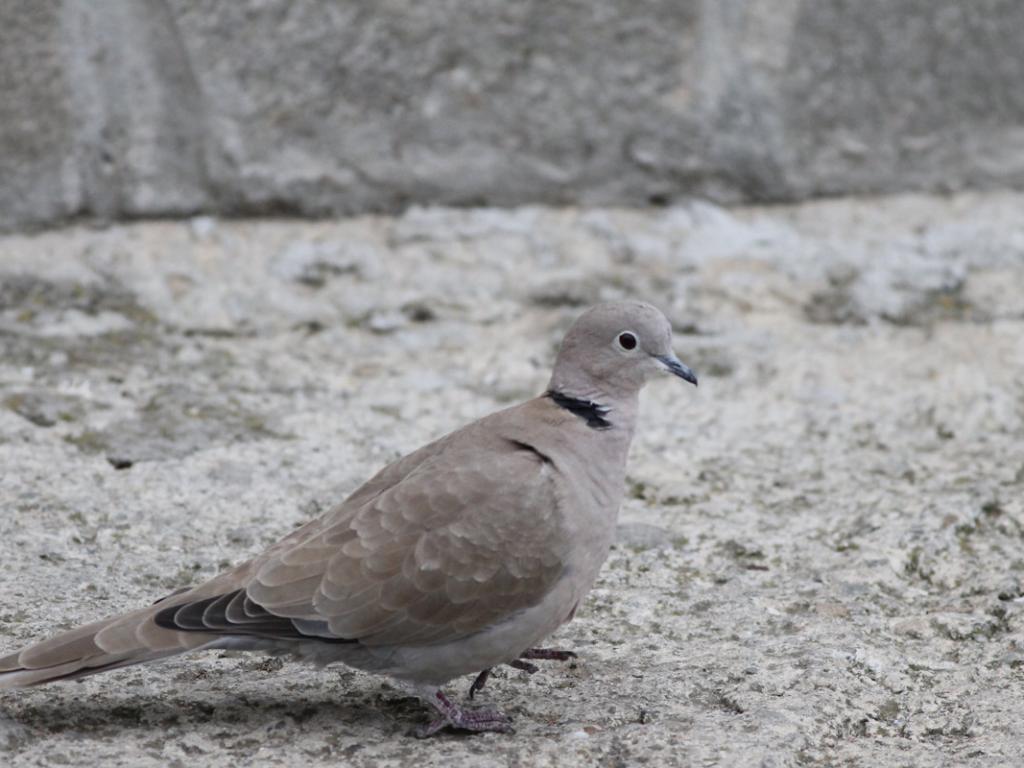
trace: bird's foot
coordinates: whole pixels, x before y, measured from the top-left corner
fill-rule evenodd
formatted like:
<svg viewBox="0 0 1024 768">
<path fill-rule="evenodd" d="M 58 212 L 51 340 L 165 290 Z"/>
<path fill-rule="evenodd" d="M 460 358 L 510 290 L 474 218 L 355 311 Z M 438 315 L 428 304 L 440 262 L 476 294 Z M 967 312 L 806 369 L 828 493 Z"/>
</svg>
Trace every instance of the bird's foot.
<svg viewBox="0 0 1024 768">
<path fill-rule="evenodd" d="M 579 657 L 575 652 L 556 649 L 536 648 L 526 650 L 520 657 L 522 659 L 568 661 Z"/>
<path fill-rule="evenodd" d="M 483 689 L 492 672 L 492 668 L 487 668 L 480 672 L 471 685 L 468 692 L 469 699 L 474 699 L 476 692 Z"/>
<path fill-rule="evenodd" d="M 526 661 L 523 659 L 569 661 L 578 657 L 575 652 L 555 649 L 534 648 L 526 651 L 517 659 L 510 661 L 508 665 L 532 675 L 540 670 L 537 666 Z M 469 698 L 473 699 L 476 693 L 483 689 L 493 670 L 489 668 L 480 672 L 471 685 L 468 692 Z"/>
<path fill-rule="evenodd" d="M 488 668 L 480 672 L 469 688 L 468 695 L 471 700 L 475 698 L 475 693 L 483 689 L 492 672 L 492 668 Z M 537 666 L 525 661 L 518 659 L 508 662 L 509 666 L 526 672 L 532 675 L 540 670 Z"/>
<path fill-rule="evenodd" d="M 441 716 L 429 723 L 416 729 L 413 733 L 418 738 L 427 738 L 447 727 L 476 733 L 485 732 L 509 733 L 513 731 L 510 718 L 495 710 L 466 710 L 459 707 L 449 700 L 441 691 L 437 691 L 428 701 L 438 710 Z"/>
</svg>

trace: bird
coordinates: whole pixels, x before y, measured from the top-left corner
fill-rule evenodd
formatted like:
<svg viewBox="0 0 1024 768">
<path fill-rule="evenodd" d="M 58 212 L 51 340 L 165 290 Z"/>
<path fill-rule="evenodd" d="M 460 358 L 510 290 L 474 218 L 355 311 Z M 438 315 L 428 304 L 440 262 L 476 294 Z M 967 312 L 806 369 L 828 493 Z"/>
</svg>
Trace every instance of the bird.
<svg viewBox="0 0 1024 768">
<path fill-rule="evenodd" d="M 0 689 L 19 688 L 82 677 L 199 650 L 226 649 L 286 654 L 319 666 L 338 663 L 391 678 L 424 701 L 435 715 L 412 733 L 423 738 L 447 729 L 476 733 L 513 731 L 511 718 L 497 710 L 459 705 L 443 689 L 457 677 L 476 673 L 469 698 L 481 689 L 493 667 L 504 664 L 535 672 L 531 659 L 570 660 L 574 652 L 541 647 L 542 641 L 575 615 L 610 551 L 624 491 L 627 456 L 637 423 L 639 392 L 651 378 L 667 373 L 697 386 L 697 376 L 673 352 L 671 324 L 661 311 L 641 301 L 619 301 L 594 305 L 576 318 L 559 347 L 548 386 L 542 394 L 473 422 L 393 461 L 342 501 L 254 557 L 196 586 L 184 587 L 140 609 L 70 630 L 0 658 Z"/>
</svg>

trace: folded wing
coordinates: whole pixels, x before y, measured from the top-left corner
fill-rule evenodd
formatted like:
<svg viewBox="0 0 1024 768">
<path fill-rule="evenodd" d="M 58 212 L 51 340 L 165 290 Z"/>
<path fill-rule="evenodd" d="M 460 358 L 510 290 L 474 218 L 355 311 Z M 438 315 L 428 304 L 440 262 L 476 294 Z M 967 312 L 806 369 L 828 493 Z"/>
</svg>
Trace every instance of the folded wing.
<svg viewBox="0 0 1024 768">
<path fill-rule="evenodd" d="M 157 625 L 171 629 L 219 634 L 244 634 L 285 639 L 316 638 L 331 642 L 357 641 L 369 645 L 414 645 L 447 642 L 476 633 L 539 602 L 562 576 L 567 547 L 562 529 L 556 467 L 521 442 L 495 438 L 470 449 L 452 445 L 421 462 L 394 484 L 371 494 L 358 492 L 335 510 L 250 565 L 251 578 L 240 592 L 209 596 L 203 600 L 170 607 L 156 615 Z"/>
</svg>

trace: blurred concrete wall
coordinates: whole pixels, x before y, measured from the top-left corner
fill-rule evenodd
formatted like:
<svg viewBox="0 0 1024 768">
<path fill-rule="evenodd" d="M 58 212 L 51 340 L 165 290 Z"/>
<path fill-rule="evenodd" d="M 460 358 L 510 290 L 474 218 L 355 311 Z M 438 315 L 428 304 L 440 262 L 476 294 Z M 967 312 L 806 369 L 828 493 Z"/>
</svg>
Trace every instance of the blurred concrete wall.
<svg viewBox="0 0 1024 768">
<path fill-rule="evenodd" d="M 1024 3 L 1013 0 L 321 0 L 6 0 L 0 3 L 0 228 L 39 225 L 79 215 L 105 218 L 176 215 L 194 212 L 319 214 L 395 210 L 411 203 L 512 205 L 529 202 L 655 204 L 691 194 L 723 201 L 772 201 L 851 193 L 1024 185 Z"/>
</svg>

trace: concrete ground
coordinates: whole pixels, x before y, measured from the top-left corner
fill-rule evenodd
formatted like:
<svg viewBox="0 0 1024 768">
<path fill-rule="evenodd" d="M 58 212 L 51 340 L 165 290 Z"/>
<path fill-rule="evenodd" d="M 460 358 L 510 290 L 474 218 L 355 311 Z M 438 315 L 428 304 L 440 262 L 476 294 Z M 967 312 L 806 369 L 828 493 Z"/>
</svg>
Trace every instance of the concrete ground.
<svg viewBox="0 0 1024 768">
<path fill-rule="evenodd" d="M 398 218 L 362 218 L 335 222 L 190 220 L 0 237 L 0 651 L 7 652 L 47 633 L 146 603 L 245 558 L 341 498 L 385 462 L 469 420 L 543 390 L 559 335 L 584 306 L 604 298 L 639 297 L 663 307 L 676 327 L 678 352 L 702 377 L 699 389 L 658 381 L 645 391 L 616 548 L 579 616 L 551 641 L 580 652 L 576 665 L 547 664 L 537 675 L 498 671 L 482 698 L 513 716 L 517 734 L 411 740 L 405 733 L 427 715 L 422 705 L 385 680 L 339 668 L 320 671 L 266 657 L 211 653 L 0 696 L 0 745 L 6 765 L 556 766 L 581 765 L 867 766 L 1014 765 L 1024 744 L 1024 195 L 834 200 L 794 207 L 726 210 L 698 204 L 659 210 L 413 210 Z M 463 697 L 469 677 L 451 687 Z"/>
</svg>

